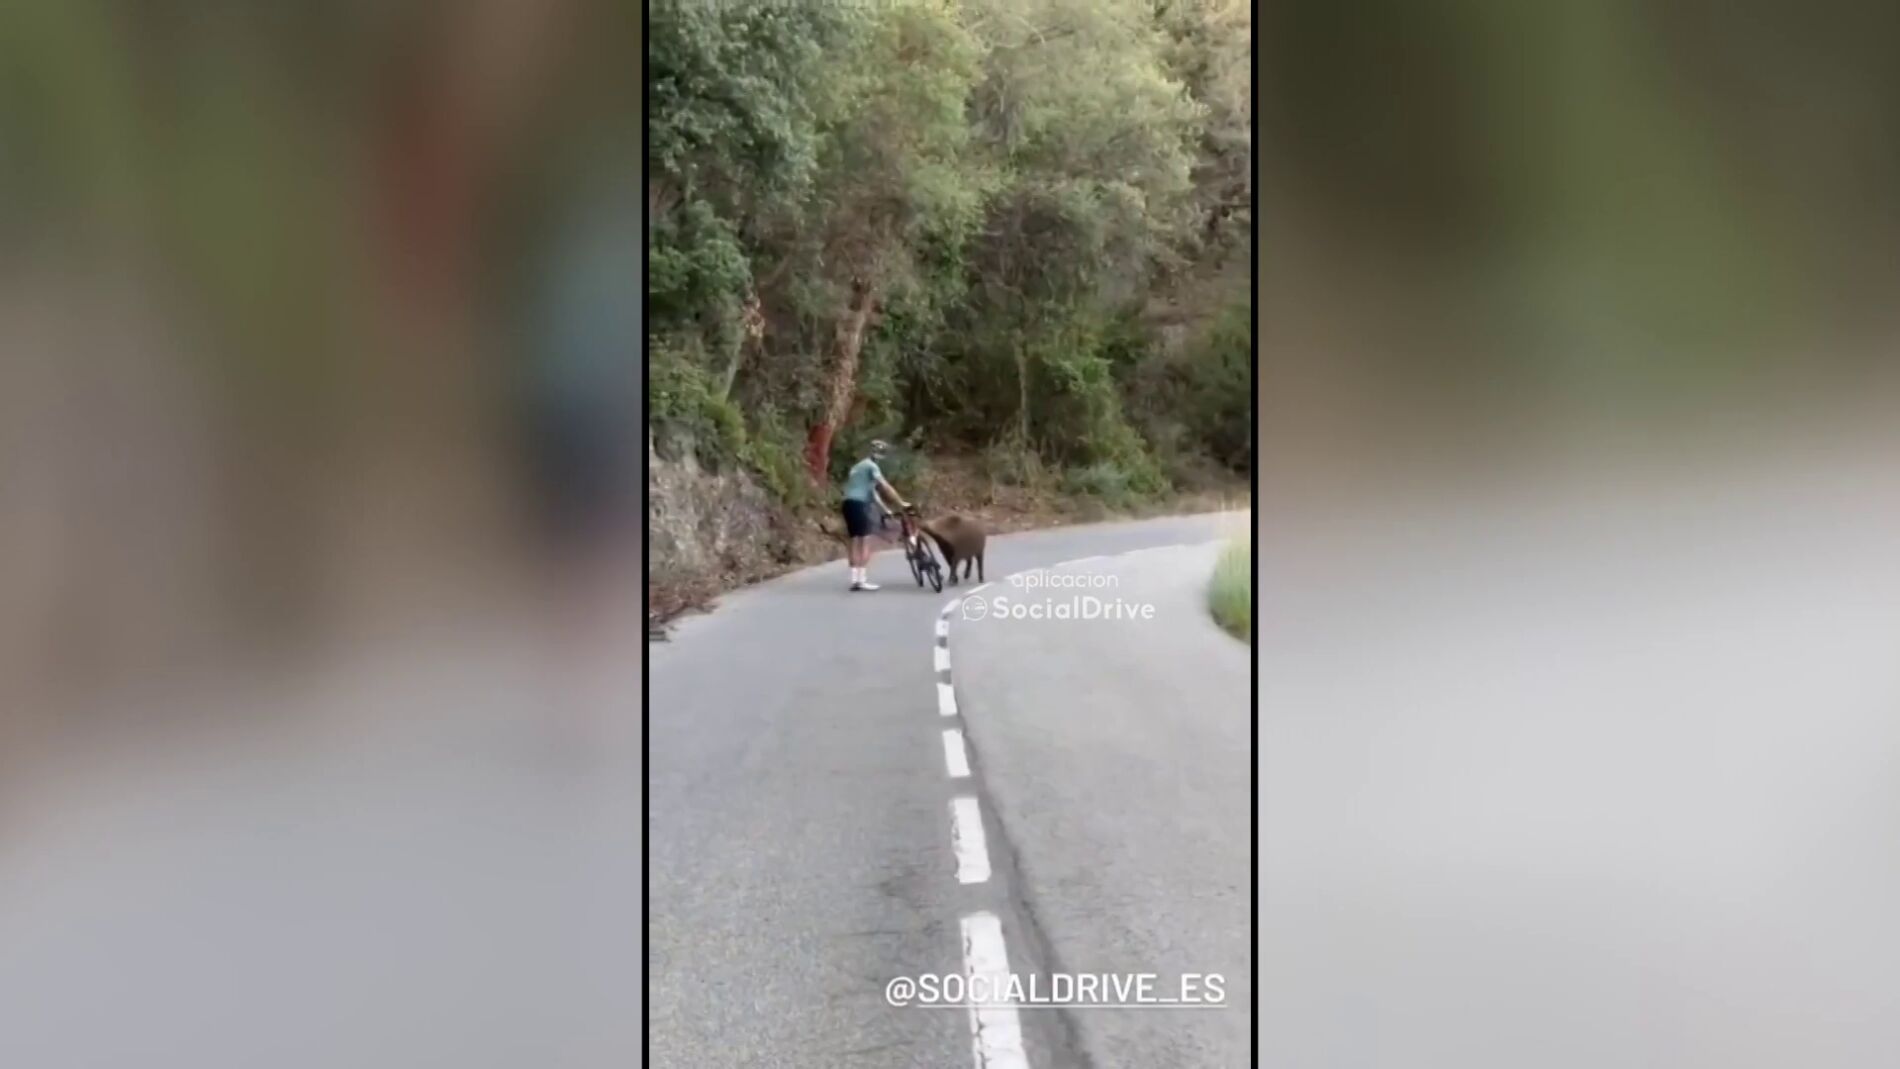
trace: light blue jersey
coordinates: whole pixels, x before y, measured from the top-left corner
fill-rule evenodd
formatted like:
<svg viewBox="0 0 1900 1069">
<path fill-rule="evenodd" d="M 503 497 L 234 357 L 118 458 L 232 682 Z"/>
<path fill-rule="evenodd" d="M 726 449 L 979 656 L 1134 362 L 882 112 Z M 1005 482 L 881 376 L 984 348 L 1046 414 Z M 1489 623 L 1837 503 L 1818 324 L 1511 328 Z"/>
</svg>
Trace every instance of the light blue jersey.
<svg viewBox="0 0 1900 1069">
<path fill-rule="evenodd" d="M 850 470 L 845 483 L 844 492 L 845 499 L 868 503 L 874 502 L 874 489 L 883 476 L 875 461 L 867 457 L 854 465 Z"/>
</svg>

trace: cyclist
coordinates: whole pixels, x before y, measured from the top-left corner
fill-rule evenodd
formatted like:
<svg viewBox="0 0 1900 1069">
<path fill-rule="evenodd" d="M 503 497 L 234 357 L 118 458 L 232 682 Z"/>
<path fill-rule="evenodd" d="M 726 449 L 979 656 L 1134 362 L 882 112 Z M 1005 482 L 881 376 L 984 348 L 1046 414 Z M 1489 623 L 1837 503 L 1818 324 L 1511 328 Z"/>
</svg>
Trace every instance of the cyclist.
<svg viewBox="0 0 1900 1069">
<path fill-rule="evenodd" d="M 868 580 L 868 562 L 872 553 L 871 536 L 876 524 L 872 508 L 882 506 L 886 512 L 897 511 L 888 504 L 895 501 L 898 510 L 910 507 L 884 478 L 877 462 L 889 449 L 883 439 L 870 442 L 868 455 L 852 466 L 845 482 L 842 506 L 849 541 L 850 589 L 854 591 L 874 591 L 880 588 Z"/>
</svg>

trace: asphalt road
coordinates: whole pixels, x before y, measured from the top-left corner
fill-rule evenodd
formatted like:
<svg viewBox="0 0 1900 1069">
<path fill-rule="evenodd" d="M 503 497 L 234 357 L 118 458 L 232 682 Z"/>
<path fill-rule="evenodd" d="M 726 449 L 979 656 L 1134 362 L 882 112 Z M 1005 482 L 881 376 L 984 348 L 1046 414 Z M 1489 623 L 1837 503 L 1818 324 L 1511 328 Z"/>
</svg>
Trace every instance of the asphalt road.
<svg viewBox="0 0 1900 1069">
<path fill-rule="evenodd" d="M 979 779 L 1015 862 L 1015 891 L 1045 948 L 1045 964 L 1075 974 L 1152 974 L 1168 997 L 1197 999 L 1206 993 L 1198 977 L 1219 977 L 1224 997 L 1205 1009 L 1075 1010 L 1069 1018 L 1078 1049 L 1092 1066 L 1230 1067 L 1250 1065 L 1250 649 L 1211 622 L 1205 590 L 1223 544 L 1212 542 L 1086 559 L 991 586 L 952 616 L 953 673 Z M 1016 615 L 1044 605 L 1044 619 Z M 1066 606 L 1072 618 L 1046 618 Z"/>
<path fill-rule="evenodd" d="M 941 1067 L 1084 1064 L 1097 1040 L 1075 1013 L 1032 1012 L 981 1018 L 976 1039 L 967 1009 L 890 1008 L 884 990 L 892 978 L 964 973 L 971 954 L 1000 947 L 1009 971 L 1027 976 L 1054 968 L 1217 972 L 1245 967 L 1246 749 L 1221 745 L 1247 733 L 1245 648 L 1196 616 L 1184 650 L 1204 647 L 1213 675 L 1182 674 L 1176 686 L 1201 691 L 1194 725 L 1207 736 L 1150 751 L 1134 773 L 1112 766 L 1116 750 L 1168 735 L 1137 724 L 1141 693 L 1130 691 L 1105 744 L 1095 745 L 1086 696 L 1051 692 L 1031 678 L 1064 637 L 1053 624 L 1028 641 L 1019 656 L 973 641 L 970 666 L 955 664 L 954 716 L 939 697 L 938 624 L 956 587 L 937 595 L 914 587 L 895 553 L 880 554 L 872 567 L 883 591 L 848 593 L 842 562 L 798 573 L 725 598 L 715 613 L 683 621 L 669 642 L 651 647 L 650 771 L 651 1064 L 664 1067 Z M 1210 541 L 1222 523 L 1204 517 L 1060 529 L 992 540 L 987 577 L 1098 555 Z M 1000 698 L 1001 694 L 1047 694 L 1044 728 L 1073 736 L 1070 767 L 1037 771 L 1039 742 L 1019 735 L 1032 709 Z M 1086 810 L 1117 782 L 1154 810 L 1124 834 Z M 1171 616 L 1185 615 L 1194 596 L 1171 589 L 1197 563 L 1186 558 L 1147 579 Z M 1243 1039 L 1238 1059 L 1198 1063 L 1244 1065 L 1245 1009 L 1199 1011 L 1201 1026 Z M 1130 636 L 1076 632 L 1077 655 L 1099 657 Z M 954 776 L 944 731 L 962 730 L 969 775 Z M 1063 810 L 1038 804 L 1038 790 L 1071 782 Z M 1184 863 L 1167 884 L 1123 885 L 1136 872 L 1165 876 L 1168 862 Z M 1151 1065 L 1145 1054 L 1099 1053 L 1095 1065 Z M 1202 858 L 1172 828 L 1209 826 Z M 968 625 L 953 616 L 947 626 L 952 659 Z M 1018 681 L 991 687 L 979 681 L 991 669 Z M 1174 795 L 1185 776 L 1198 778 L 1196 794 Z M 1203 904 L 1172 893 L 1209 887 Z M 1070 886 L 1070 875 L 1095 867 L 1091 882 Z M 1110 660 L 1148 680 L 1118 651 Z M 1206 768 L 1176 769 L 1174 761 L 1213 762 Z"/>
</svg>

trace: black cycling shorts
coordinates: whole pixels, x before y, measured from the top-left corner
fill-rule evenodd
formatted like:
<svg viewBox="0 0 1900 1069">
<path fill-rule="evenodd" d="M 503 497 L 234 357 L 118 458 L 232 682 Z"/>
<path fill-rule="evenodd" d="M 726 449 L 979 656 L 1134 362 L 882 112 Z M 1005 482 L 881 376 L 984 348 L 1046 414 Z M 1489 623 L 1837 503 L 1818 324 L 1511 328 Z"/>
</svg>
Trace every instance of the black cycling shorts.
<svg viewBox="0 0 1900 1069">
<path fill-rule="evenodd" d="M 874 531 L 873 512 L 871 503 L 852 499 L 844 499 L 842 506 L 848 536 L 853 538 L 870 537 Z"/>
</svg>

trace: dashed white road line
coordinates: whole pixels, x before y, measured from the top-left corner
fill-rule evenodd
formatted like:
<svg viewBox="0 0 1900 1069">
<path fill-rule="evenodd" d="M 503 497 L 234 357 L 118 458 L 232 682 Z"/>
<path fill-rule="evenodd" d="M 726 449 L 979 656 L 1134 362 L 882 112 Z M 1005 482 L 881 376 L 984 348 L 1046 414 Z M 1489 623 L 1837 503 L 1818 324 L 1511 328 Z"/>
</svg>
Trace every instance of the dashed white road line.
<svg viewBox="0 0 1900 1069">
<path fill-rule="evenodd" d="M 947 729 L 942 733 L 946 768 L 950 777 L 954 779 L 968 777 L 970 773 L 962 732 L 956 729 Z"/>
<path fill-rule="evenodd" d="M 951 801 L 953 847 L 956 859 L 958 881 L 963 884 L 983 883 L 989 879 L 991 870 L 979 806 L 976 797 L 960 796 Z"/>
<path fill-rule="evenodd" d="M 1002 1003 L 970 1008 L 973 1054 L 978 1069 L 1027 1069 L 1028 1064 L 1016 1008 Z M 966 978 L 984 977 L 988 988 L 1001 990 L 1008 982 L 1009 964 L 1000 921 L 993 913 L 977 912 L 961 919 Z"/>
<path fill-rule="evenodd" d="M 995 1002 L 969 1008 L 973 1056 L 978 1069 L 1029 1069 L 1016 1006 Z M 1000 921 L 993 913 L 976 912 L 961 919 L 966 977 L 991 979 L 990 990 L 1002 990 L 1009 977 L 1008 957 Z M 957 796 L 950 803 L 951 826 L 958 882 L 965 885 L 987 883 L 991 872 L 979 804 L 974 796 Z M 948 644 L 949 620 L 964 599 L 978 594 L 991 584 L 984 582 L 945 604 L 935 625 L 933 663 L 938 674 L 950 668 Z M 951 779 L 966 779 L 971 774 L 962 730 L 946 728 L 942 733 L 946 771 Z M 951 683 L 938 681 L 938 711 L 943 718 L 958 716 L 958 709 Z M 1057 568 L 1090 563 L 1144 551 L 1137 550 L 1130 553 L 1088 557 L 1057 563 Z"/>
</svg>

